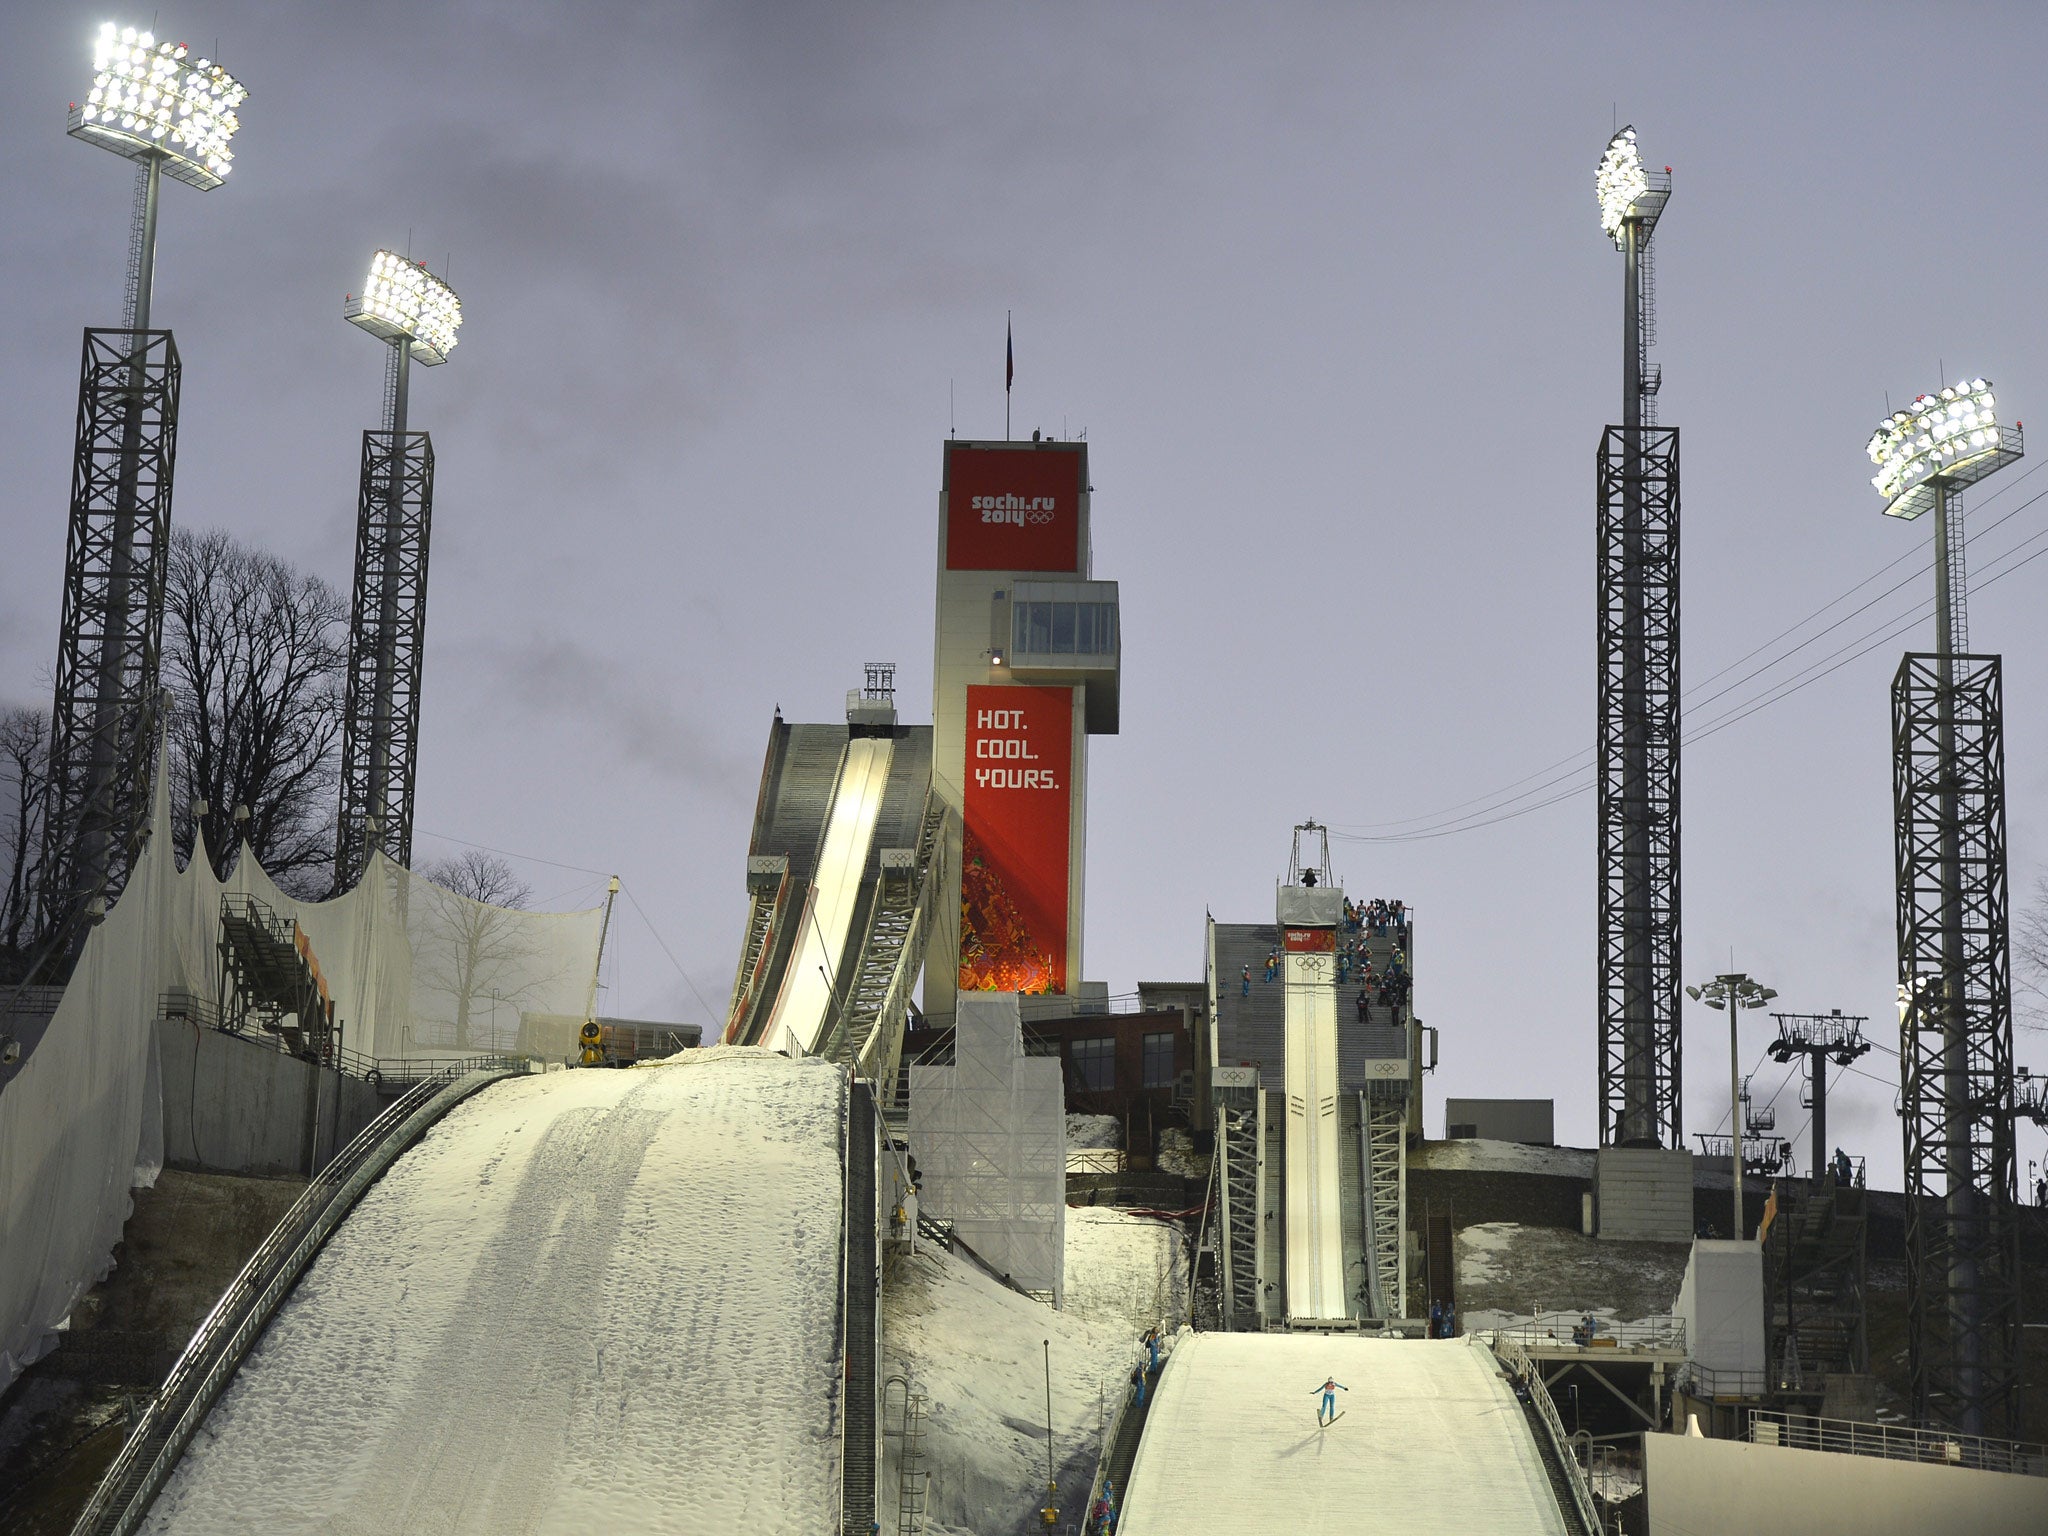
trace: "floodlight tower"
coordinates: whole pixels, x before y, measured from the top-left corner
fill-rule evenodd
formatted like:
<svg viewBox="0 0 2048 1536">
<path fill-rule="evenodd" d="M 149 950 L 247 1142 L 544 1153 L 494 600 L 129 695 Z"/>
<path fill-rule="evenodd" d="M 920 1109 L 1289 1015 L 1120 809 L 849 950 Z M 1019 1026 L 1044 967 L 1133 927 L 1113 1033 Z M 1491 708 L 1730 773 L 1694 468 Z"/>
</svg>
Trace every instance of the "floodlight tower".
<svg viewBox="0 0 2048 1536">
<path fill-rule="evenodd" d="M 1646 358 L 1654 335 L 1654 281 L 1650 239 L 1671 192 L 1670 172 L 1654 177 L 1643 167 L 1632 126 L 1612 136 L 1595 175 L 1602 229 L 1625 256 L 1622 423 L 1605 428 L 1598 456 L 1598 811 L 1601 1146 L 1680 1147 L 1678 701 L 1678 432 L 1654 425 L 1661 371 Z"/>
<path fill-rule="evenodd" d="M 1892 687 L 1896 906 L 1908 1243 L 1909 1341 L 1916 1414 L 1966 1433 L 2012 1435 L 2019 1405 L 2019 1282 L 2017 1249 L 2001 657 L 1968 652 L 1962 490 L 2023 456 L 2022 430 L 2003 421 L 1989 383 L 1979 377 L 1921 397 L 1882 420 L 1867 445 L 1887 514 L 1907 520 L 1935 511 L 1935 650 L 1905 655 Z"/>
<path fill-rule="evenodd" d="M 40 892 L 42 929 L 61 958 L 77 938 L 76 920 L 119 891 L 143 812 L 156 705 L 181 365 L 171 332 L 150 329 L 160 183 L 164 175 L 204 191 L 225 183 L 245 89 L 218 64 L 190 57 L 186 46 L 109 22 L 96 38 L 93 83 L 83 102 L 70 105 L 68 133 L 137 163 L 123 326 L 85 329 L 55 687 Z"/>
<path fill-rule="evenodd" d="M 453 288 L 410 258 L 379 249 L 362 292 L 345 299 L 344 317 L 380 339 L 388 347 L 382 429 L 363 433 L 359 496 L 359 513 L 343 735 L 343 760 L 334 881 L 337 892 L 356 883 L 373 848 L 405 867 L 410 861 L 434 463 L 430 434 L 408 430 L 410 364 L 439 365 L 451 354 L 463 315 Z"/>
</svg>

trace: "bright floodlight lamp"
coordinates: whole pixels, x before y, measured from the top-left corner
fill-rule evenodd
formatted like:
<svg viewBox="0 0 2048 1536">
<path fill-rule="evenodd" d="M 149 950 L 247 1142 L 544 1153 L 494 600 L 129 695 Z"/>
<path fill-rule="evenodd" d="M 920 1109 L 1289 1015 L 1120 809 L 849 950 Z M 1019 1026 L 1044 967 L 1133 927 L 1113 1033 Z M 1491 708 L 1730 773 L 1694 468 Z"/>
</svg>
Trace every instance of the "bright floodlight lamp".
<svg viewBox="0 0 2048 1536">
<path fill-rule="evenodd" d="M 1596 194 L 1600 209 L 1602 230 L 1621 248 L 1624 243 L 1622 227 L 1636 205 L 1651 188 L 1638 149 L 1635 130 L 1630 125 L 1618 131 L 1609 142 L 1596 172 Z"/>
<path fill-rule="evenodd" d="M 232 168 L 231 140 L 239 128 L 237 112 L 248 91 L 221 66 L 207 59 L 192 59 L 183 43 L 158 42 L 149 31 L 104 23 L 95 42 L 94 80 L 83 104 L 70 107 L 69 134 L 139 162 L 159 161 L 163 174 L 205 191 L 222 185 Z"/>
<path fill-rule="evenodd" d="M 1893 413 L 1878 425 L 1866 448 L 1878 471 L 1870 483 L 1887 499 L 1886 514 L 1910 521 L 1937 506 L 1939 484 L 1962 486 L 1981 480 L 2024 455 L 2021 428 L 1998 421 L 1995 396 L 1988 381 L 1978 378 L 1919 397 L 1907 408 Z"/>
<path fill-rule="evenodd" d="M 387 250 L 377 251 L 361 294 L 348 297 L 344 311 L 346 319 L 387 342 L 407 344 L 412 358 L 429 367 L 445 362 L 455 345 L 462 319 L 461 304 L 451 287 L 420 264 Z"/>
</svg>

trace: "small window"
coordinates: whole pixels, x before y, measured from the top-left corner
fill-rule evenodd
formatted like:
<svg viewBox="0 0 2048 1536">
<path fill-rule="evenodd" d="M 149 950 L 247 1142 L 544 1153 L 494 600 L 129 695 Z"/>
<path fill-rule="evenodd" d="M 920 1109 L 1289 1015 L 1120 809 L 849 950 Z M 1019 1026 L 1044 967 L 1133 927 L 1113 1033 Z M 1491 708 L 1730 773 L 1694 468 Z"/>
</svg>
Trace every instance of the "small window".
<svg viewBox="0 0 2048 1536">
<path fill-rule="evenodd" d="M 1116 604 L 1096 604 L 1095 635 L 1095 649 L 1097 653 L 1108 654 L 1116 651 Z"/>
<path fill-rule="evenodd" d="M 1173 1032 L 1147 1032 L 1142 1039 L 1142 1085 L 1146 1088 L 1173 1087 L 1176 1077 L 1176 1038 Z"/>
<path fill-rule="evenodd" d="M 1098 605 L 1090 603 L 1077 604 L 1076 627 L 1076 651 L 1080 654 L 1094 654 L 1097 650 L 1095 635 L 1095 616 Z"/>
<path fill-rule="evenodd" d="M 1109 1037 L 1071 1040 L 1069 1047 L 1070 1058 L 1081 1087 L 1090 1092 L 1106 1092 L 1114 1090 L 1116 1041 Z"/>
<path fill-rule="evenodd" d="M 1060 602 L 1052 605 L 1052 652 L 1059 654 L 1073 654 L 1075 649 L 1075 611 L 1077 605 L 1071 602 Z"/>
</svg>

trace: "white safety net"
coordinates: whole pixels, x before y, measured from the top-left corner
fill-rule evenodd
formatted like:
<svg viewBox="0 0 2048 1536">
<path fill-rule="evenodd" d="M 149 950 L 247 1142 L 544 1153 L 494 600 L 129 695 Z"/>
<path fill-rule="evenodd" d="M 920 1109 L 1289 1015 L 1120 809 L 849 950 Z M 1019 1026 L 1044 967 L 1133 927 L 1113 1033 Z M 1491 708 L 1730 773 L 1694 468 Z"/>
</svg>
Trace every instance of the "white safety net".
<svg viewBox="0 0 2048 1536">
<path fill-rule="evenodd" d="M 602 909 L 562 914 L 528 913 L 472 901 L 374 856 L 360 885 L 330 902 L 302 902 L 283 894 L 246 853 L 224 883 L 202 855 L 180 870 L 170 845 L 167 775 L 159 770 L 149 836 L 118 902 L 90 935 L 49 1025 L 0 1094 L 0 1391 L 55 1343 L 55 1331 L 87 1289 L 105 1274 L 131 1207 L 130 1189 L 150 1187 L 162 1162 L 162 1121 L 155 1023 L 169 999 L 193 999 L 204 1017 L 219 1018 L 223 1001 L 222 897 L 252 897 L 279 918 L 293 918 L 334 1007 L 341 1049 L 359 1070 L 367 1058 L 416 1060 L 516 1053 L 561 1059 L 574 1050 L 577 1027 L 593 1011 Z"/>
<path fill-rule="evenodd" d="M 957 1004 L 953 1066 L 911 1066 L 909 1142 L 921 1176 L 920 1210 L 951 1222 L 958 1237 L 1019 1288 L 1063 1301 L 1065 1233 L 1065 1115 L 1060 1062 L 1056 1058 L 1024 1056 L 1016 994 L 961 994 Z"/>
</svg>

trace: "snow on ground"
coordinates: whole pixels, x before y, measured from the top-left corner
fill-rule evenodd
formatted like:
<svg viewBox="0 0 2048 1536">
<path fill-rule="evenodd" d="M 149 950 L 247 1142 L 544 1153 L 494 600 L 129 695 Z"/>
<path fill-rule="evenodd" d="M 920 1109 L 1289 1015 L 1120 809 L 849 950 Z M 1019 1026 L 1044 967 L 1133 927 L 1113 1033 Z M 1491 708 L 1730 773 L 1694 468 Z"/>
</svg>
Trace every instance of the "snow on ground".
<svg viewBox="0 0 2048 1536">
<path fill-rule="evenodd" d="M 1161 1129 L 1159 1134 L 1156 1161 L 1158 1170 L 1188 1178 L 1207 1178 L 1211 1169 L 1211 1157 L 1194 1152 L 1191 1134 L 1187 1130 L 1175 1127 Z"/>
<path fill-rule="evenodd" d="M 1126 1493 L 1118 1536 L 1195 1532 L 1271 1532 L 1297 1536 L 1366 1530 L 1376 1533 L 1507 1532 L 1562 1536 L 1566 1529 L 1526 1419 L 1488 1351 L 1470 1340 L 1390 1340 L 1339 1335 L 1202 1333 L 1182 1336 L 1164 1373 Z M 1348 1390 L 1333 1394 L 1343 1415 L 1326 1429 L 1317 1426 L 1318 1385 L 1331 1374 Z"/>
<path fill-rule="evenodd" d="M 1494 1140 L 1462 1138 L 1427 1142 L 1409 1153 L 1410 1166 L 1419 1169 L 1531 1173 L 1586 1179 L 1594 1177 L 1595 1152 L 1583 1149 L 1537 1146 Z"/>
<path fill-rule="evenodd" d="M 903 1375 L 928 1399 L 923 1464 L 930 1474 L 927 1531 L 1002 1536 L 1025 1529 L 1046 1500 L 1046 1341 L 1050 1340 L 1054 1429 L 1053 1456 L 1064 1523 L 1078 1523 L 1101 1448 L 1102 1430 L 1137 1356 L 1137 1336 L 1124 1322 L 1053 1309 L 1015 1292 L 944 1250 L 921 1245 L 919 1253 L 893 1258 L 885 1278 L 883 1305 L 883 1376 Z M 887 1439 L 879 1504 L 893 1514 L 898 1483 L 897 1441 Z"/>
<path fill-rule="evenodd" d="M 1120 1149 L 1123 1145 L 1121 1124 L 1115 1116 L 1068 1113 L 1065 1117 L 1066 1146 L 1071 1150 L 1092 1149 Z"/>
<path fill-rule="evenodd" d="M 1045 1340 L 1050 1340 L 1055 1427 L 1054 1457 L 1064 1522 L 1078 1523 L 1100 1451 L 1103 1428 L 1125 1390 L 1143 1331 L 1164 1319 L 1176 1326 L 1186 1311 L 1185 1240 L 1171 1225 L 1102 1207 L 1067 1210 L 1064 1309 L 1057 1312 L 1024 1297 L 940 1249 L 893 1260 L 884 1285 L 884 1375 L 904 1373 L 929 1400 L 924 1462 L 931 1474 L 929 1536 L 1007 1536 L 1034 1523 L 1045 1492 Z M 897 1485 L 896 1441 L 887 1440 L 880 1506 L 893 1512 Z"/>
<path fill-rule="evenodd" d="M 1070 1207 L 1066 1213 L 1065 1308 L 1081 1316 L 1121 1327 L 1133 1339 L 1162 1324 L 1168 1334 L 1188 1317 L 1186 1241 L 1179 1228 L 1170 1223 L 1132 1215 L 1107 1207 Z"/>
<path fill-rule="evenodd" d="M 835 1349 L 840 1244 L 842 1075 L 830 1065 L 736 1047 L 690 1052 L 632 1071 L 577 1071 L 504 1081 L 457 1107 L 372 1188 L 302 1281 L 197 1437 L 152 1513 L 151 1532 L 492 1533 L 727 1531 L 769 1536 L 837 1527 L 840 1366 Z"/>
<path fill-rule="evenodd" d="M 1455 1241 L 1456 1282 L 1461 1326 L 1468 1331 L 1522 1321 L 1542 1312 L 1592 1312 L 1605 1318 L 1634 1321 L 1671 1312 L 1682 1278 L 1689 1245 L 1591 1239 L 1573 1231 L 1496 1222 L 1458 1229 Z"/>
</svg>

